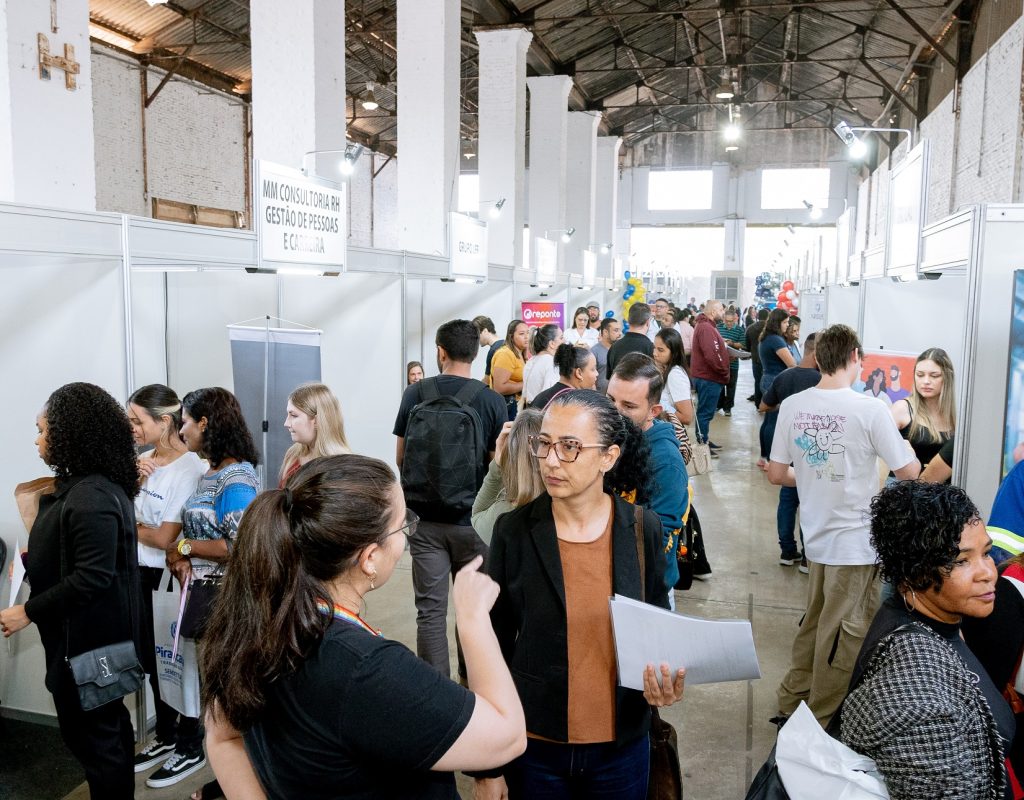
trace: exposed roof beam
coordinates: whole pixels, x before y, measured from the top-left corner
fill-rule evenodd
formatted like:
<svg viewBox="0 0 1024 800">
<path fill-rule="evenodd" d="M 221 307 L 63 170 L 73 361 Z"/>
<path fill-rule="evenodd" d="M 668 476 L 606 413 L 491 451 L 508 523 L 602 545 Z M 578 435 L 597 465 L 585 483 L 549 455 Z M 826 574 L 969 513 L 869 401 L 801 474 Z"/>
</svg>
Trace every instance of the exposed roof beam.
<svg viewBox="0 0 1024 800">
<path fill-rule="evenodd" d="M 929 44 L 936 53 L 947 61 L 951 66 L 956 67 L 957 63 L 956 59 L 949 55 L 939 42 L 930 35 L 909 13 L 893 0 L 885 0 L 887 4 L 907 22 L 921 37 L 925 41 Z"/>
<path fill-rule="evenodd" d="M 861 60 L 864 66 L 882 85 L 892 96 L 896 100 L 908 110 L 916 120 L 918 110 L 899 92 L 891 85 L 884 78 L 867 60 Z"/>
</svg>

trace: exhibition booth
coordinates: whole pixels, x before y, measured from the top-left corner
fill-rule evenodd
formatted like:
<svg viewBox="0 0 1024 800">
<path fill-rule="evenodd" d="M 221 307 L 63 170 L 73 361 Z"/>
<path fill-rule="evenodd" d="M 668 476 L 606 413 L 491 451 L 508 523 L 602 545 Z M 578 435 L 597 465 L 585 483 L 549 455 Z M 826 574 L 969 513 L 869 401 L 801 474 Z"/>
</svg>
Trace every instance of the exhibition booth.
<svg viewBox="0 0 1024 800">
<path fill-rule="evenodd" d="M 491 316 L 501 336 L 509 320 L 520 315 L 522 302 L 563 303 L 565 315 L 593 300 L 605 308 L 618 308 L 612 280 L 555 273 L 542 282 L 531 272 L 477 262 L 475 275 L 465 275 L 466 261 L 444 256 L 348 247 L 336 266 L 267 264 L 256 232 L 204 227 L 108 213 L 84 213 L 0 203 L 0 268 L 6 289 L 0 296 L 0 358 L 9 380 L 0 436 L 9 446 L 0 470 L 0 486 L 9 487 L 49 473 L 34 450 L 35 418 L 51 391 L 69 381 L 98 383 L 123 402 L 135 388 L 153 382 L 166 383 L 181 393 L 210 384 L 235 389 L 229 325 L 272 332 L 319 330 L 322 380 L 333 388 L 340 400 L 353 450 L 394 463 L 393 423 L 405 385 L 405 362 L 423 360 L 428 375 L 436 373 L 433 331 L 448 318 Z M 0 649 L 0 713 L 12 716 L 53 716 L 52 701 L 41 680 L 43 655 L 37 632 L 32 627 Z M 12 553 L 27 537 L 14 502 L 0 504 L 0 533 Z M 279 427 L 286 416 L 283 403 L 266 411 L 269 426 Z M 278 464 L 268 464 L 269 479 L 275 480 Z M 483 351 L 473 374 L 483 373 Z"/>
<path fill-rule="evenodd" d="M 854 388 L 896 400 L 913 389 L 913 366 L 918 354 L 929 348 L 940 347 L 948 353 L 956 370 L 957 424 L 953 481 L 966 489 L 986 518 L 1001 479 L 1024 452 L 1024 380 L 1018 359 L 1024 357 L 1024 275 L 1019 252 L 1024 230 L 1024 205 L 979 205 L 962 208 L 949 217 L 924 226 L 928 179 L 928 142 L 915 146 L 891 171 L 886 220 L 881 238 L 867 247 L 867 222 L 852 207 L 838 219 L 833 270 L 812 250 L 792 258 L 786 273 L 801 292 L 801 317 L 810 303 L 823 296 L 825 324 L 843 323 L 857 329 L 866 354 L 863 373 Z"/>
</svg>

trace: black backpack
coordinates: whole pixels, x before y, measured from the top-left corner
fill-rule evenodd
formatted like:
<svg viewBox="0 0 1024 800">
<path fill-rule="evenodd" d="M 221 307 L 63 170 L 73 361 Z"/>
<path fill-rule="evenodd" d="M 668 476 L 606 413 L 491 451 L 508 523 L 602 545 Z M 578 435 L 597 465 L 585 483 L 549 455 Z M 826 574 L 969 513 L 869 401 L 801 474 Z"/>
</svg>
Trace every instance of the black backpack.
<svg viewBox="0 0 1024 800">
<path fill-rule="evenodd" d="M 470 404 L 485 387 L 482 382 L 470 379 L 455 395 L 440 395 L 436 378 L 427 378 L 419 382 L 421 400 L 410 412 L 406 426 L 403 462 L 401 471 L 402 485 L 407 503 L 422 505 L 436 505 L 459 511 L 470 511 L 483 479 L 487 450 L 483 423 L 478 413 Z"/>
</svg>

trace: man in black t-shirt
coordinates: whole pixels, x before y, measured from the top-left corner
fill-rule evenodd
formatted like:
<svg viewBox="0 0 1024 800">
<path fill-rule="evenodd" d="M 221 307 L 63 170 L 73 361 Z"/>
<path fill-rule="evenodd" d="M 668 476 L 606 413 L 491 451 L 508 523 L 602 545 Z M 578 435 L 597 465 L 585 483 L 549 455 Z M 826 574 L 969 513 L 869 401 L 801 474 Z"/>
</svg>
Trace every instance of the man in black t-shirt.
<svg viewBox="0 0 1024 800">
<path fill-rule="evenodd" d="M 769 412 L 776 411 L 787 397 L 818 385 L 821 377 L 815 358 L 815 333 L 810 333 L 806 339 L 802 358 L 798 365 L 787 369 L 778 375 L 762 398 L 760 409 Z M 796 487 L 781 486 L 777 511 L 777 528 L 781 554 L 779 564 L 785 566 L 791 566 L 799 560 L 799 570 L 804 573 L 809 572 L 805 558 L 797 547 L 795 538 L 796 524 L 796 516 L 800 501 Z"/>
<path fill-rule="evenodd" d="M 606 379 L 611 379 L 615 366 L 622 357 L 631 352 L 640 352 L 653 358 L 653 343 L 647 334 L 651 321 L 651 312 L 649 307 L 645 304 L 637 302 L 630 306 L 627 319 L 629 330 L 609 348 L 606 371 Z"/>
<path fill-rule="evenodd" d="M 417 654 L 445 675 L 451 675 L 446 626 L 449 578 L 477 555 L 486 555 L 487 547 L 471 526 L 471 502 L 463 507 L 450 507 L 437 503 L 420 503 L 409 498 L 408 505 L 421 519 L 416 535 L 409 542 L 417 616 Z M 436 335 L 437 357 L 442 372 L 434 385 L 441 396 L 455 396 L 471 382 L 480 389 L 468 402 L 482 426 L 484 449 L 476 473 L 476 486 L 466 487 L 473 494 L 479 489 L 488 464 L 493 458 L 497 438 L 507 417 L 505 401 L 501 396 L 470 377 L 471 366 L 479 351 L 479 332 L 471 321 L 455 320 L 441 325 Z M 407 497 L 421 487 L 410 485 L 411 477 L 402 470 L 407 455 L 413 463 L 415 453 L 406 450 L 406 436 L 411 412 L 423 402 L 423 385 L 425 380 L 407 387 L 392 431 L 397 438 L 396 460 Z M 445 476 L 428 476 L 430 483 L 443 484 Z"/>
</svg>

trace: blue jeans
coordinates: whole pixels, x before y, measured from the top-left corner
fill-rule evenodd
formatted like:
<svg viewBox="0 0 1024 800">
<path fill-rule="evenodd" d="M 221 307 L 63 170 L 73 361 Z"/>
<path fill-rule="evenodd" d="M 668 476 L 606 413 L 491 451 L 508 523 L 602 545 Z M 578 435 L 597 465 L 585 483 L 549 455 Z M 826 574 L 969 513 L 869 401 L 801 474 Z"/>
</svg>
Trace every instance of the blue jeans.
<svg viewBox="0 0 1024 800">
<path fill-rule="evenodd" d="M 795 487 L 782 486 L 780 490 L 777 512 L 777 525 L 779 545 L 782 555 L 788 555 L 795 554 L 800 550 L 795 539 L 796 521 L 796 515 L 800 502 L 798 492 Z"/>
<path fill-rule="evenodd" d="M 583 744 L 565 744 L 529 739 L 525 753 L 507 771 L 510 800 L 642 800 L 646 799 L 650 756 L 649 736 L 642 736 L 631 742 L 618 747 L 613 743 Z"/>
<path fill-rule="evenodd" d="M 694 378 L 693 383 L 697 393 L 696 428 L 697 439 L 702 442 L 709 439 L 710 423 L 717 410 L 719 397 L 721 396 L 723 388 L 722 384 L 699 378 Z"/>
<path fill-rule="evenodd" d="M 762 458 L 769 459 L 778 417 L 778 410 L 765 412 L 759 432 L 760 450 L 760 454 Z"/>
</svg>

